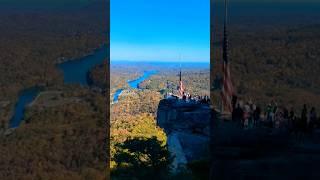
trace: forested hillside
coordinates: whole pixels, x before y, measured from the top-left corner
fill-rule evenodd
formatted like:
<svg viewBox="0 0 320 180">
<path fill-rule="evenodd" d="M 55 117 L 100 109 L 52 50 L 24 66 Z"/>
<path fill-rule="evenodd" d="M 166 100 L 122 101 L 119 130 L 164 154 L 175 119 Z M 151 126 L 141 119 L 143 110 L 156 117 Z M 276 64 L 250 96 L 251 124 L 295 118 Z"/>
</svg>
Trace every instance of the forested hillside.
<svg viewBox="0 0 320 180">
<path fill-rule="evenodd" d="M 101 5 L 104 1 L 99 1 L 88 6 L 71 9 L 31 10 L 26 9 L 10 10 L 10 9 L 0 13 L 1 20 L 0 33 L 0 52 L 1 50 L 0 59 L 0 105 L 5 104 L 6 106 L 0 107 L 2 110 L 1 121 L 7 122 L 14 105 L 17 99 L 18 93 L 23 89 L 37 85 L 48 86 L 54 86 L 62 83 L 63 78 L 61 73 L 55 65 L 62 60 L 76 59 L 90 53 L 101 45 L 106 43 L 107 26 L 106 13 Z"/>
<path fill-rule="evenodd" d="M 310 106 L 320 107 L 320 77 L 319 79 L 320 63 L 320 38 L 319 33 L 320 29 L 320 25 L 290 26 L 282 26 L 276 27 L 266 26 L 266 28 L 246 28 L 235 25 L 232 25 L 229 31 L 231 71 L 232 78 L 238 94 L 242 99 L 247 100 L 251 99 L 263 106 L 270 102 L 273 98 L 280 104 L 289 108 L 292 106 L 299 110 L 301 109 L 303 104 L 306 103 Z M 221 46 L 215 46 L 214 65 L 213 78 L 216 73 L 221 72 Z"/>
<path fill-rule="evenodd" d="M 178 71 L 179 73 L 179 63 L 169 63 L 169 66 L 163 64 L 142 62 L 132 63 L 117 62 L 111 65 L 111 98 L 113 98 L 113 93 L 118 89 L 124 89 L 119 97 L 118 102 L 113 102 L 111 106 L 111 169 L 112 179 L 126 179 L 130 178 L 143 179 L 192 179 L 194 175 L 190 172 L 183 171 L 179 174 L 172 174 L 171 164 L 173 159 L 166 144 L 167 140 L 167 134 L 156 124 L 156 116 L 160 100 L 164 98 L 166 92 L 170 92 L 172 87 L 176 92 L 179 81 Z M 208 68 L 204 67 L 192 68 L 183 68 L 183 81 L 187 87 L 187 91 L 198 95 L 204 95 L 209 92 L 209 73 Z M 151 71 L 152 69 L 158 72 L 145 80 L 139 85 L 139 89 L 129 87 L 128 80 L 133 80 L 141 76 L 144 71 Z M 167 87 L 167 80 L 169 85 L 171 87 Z"/>
<path fill-rule="evenodd" d="M 70 8 L 40 7 L 33 9 L 22 6 L 10 8 L 0 12 L 0 76 L 0 119 L 1 123 L 0 134 L 0 179 L 106 179 L 106 160 L 108 156 L 108 150 L 106 146 L 109 132 L 107 127 L 106 116 L 107 111 L 105 102 L 105 95 L 91 88 L 78 85 L 63 84 L 63 74 L 56 65 L 67 60 L 74 60 L 92 53 L 96 49 L 107 43 L 108 22 L 105 0 L 95 0 L 84 6 L 83 5 Z M 9 122 L 12 117 L 19 94 L 23 89 L 41 86 L 41 91 L 32 103 L 27 105 L 20 126 L 14 129 L 8 129 Z M 103 75 L 93 73 L 94 77 Z"/>
<path fill-rule="evenodd" d="M 6 136 L 0 136 L 0 179 L 32 179 L 36 178 L 41 179 L 106 179 L 106 166 L 105 161 L 107 154 L 104 141 L 107 131 L 105 128 L 105 103 L 104 96 L 84 89 L 72 90 L 76 87 L 70 87 L 62 89 L 48 92 L 52 94 L 50 100 L 44 96 L 35 102 L 26 112 L 25 120 L 22 125 L 11 134 Z"/>
</svg>

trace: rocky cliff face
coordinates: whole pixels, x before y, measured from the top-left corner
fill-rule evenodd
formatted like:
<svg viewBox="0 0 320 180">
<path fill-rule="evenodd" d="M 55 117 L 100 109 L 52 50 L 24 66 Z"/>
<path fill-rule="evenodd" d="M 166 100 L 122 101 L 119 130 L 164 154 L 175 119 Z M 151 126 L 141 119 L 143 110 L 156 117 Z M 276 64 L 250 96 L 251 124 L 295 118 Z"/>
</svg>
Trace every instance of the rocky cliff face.
<svg viewBox="0 0 320 180">
<path fill-rule="evenodd" d="M 172 154 L 176 156 L 174 164 L 176 167 L 195 160 L 200 160 L 208 157 L 210 133 L 210 108 L 207 104 L 203 104 L 193 101 L 188 101 L 172 98 L 168 98 L 160 101 L 158 108 L 157 115 L 157 125 L 164 129 L 168 137 L 168 143 L 169 149 Z"/>
</svg>

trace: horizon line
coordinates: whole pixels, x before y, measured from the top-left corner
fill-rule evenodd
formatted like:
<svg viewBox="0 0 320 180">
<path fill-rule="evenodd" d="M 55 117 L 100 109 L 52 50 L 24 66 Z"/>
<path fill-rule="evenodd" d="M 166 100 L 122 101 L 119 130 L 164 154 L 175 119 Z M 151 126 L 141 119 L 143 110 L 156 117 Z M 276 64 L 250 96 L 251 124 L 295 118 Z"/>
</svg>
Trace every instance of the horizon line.
<svg viewBox="0 0 320 180">
<path fill-rule="evenodd" d="M 110 60 L 111 64 L 113 62 L 129 62 L 144 63 L 208 63 L 209 65 L 210 61 L 211 60 L 207 61 L 182 61 L 176 60 L 172 61 L 168 60 L 148 60 L 150 61 L 146 60 Z"/>
</svg>

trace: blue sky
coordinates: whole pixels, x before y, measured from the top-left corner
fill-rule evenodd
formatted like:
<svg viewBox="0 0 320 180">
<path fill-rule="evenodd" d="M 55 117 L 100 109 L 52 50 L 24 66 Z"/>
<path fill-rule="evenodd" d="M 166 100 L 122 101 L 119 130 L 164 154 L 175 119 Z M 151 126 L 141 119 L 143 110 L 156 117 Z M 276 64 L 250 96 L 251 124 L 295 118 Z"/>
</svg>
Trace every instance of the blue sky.
<svg viewBox="0 0 320 180">
<path fill-rule="evenodd" d="M 183 61 L 194 62 L 209 62 L 210 50 L 210 0 L 111 0 L 111 17 L 110 28 L 111 36 L 110 40 L 111 48 L 111 61 L 119 60 L 140 61 L 179 61 L 180 56 Z"/>
</svg>

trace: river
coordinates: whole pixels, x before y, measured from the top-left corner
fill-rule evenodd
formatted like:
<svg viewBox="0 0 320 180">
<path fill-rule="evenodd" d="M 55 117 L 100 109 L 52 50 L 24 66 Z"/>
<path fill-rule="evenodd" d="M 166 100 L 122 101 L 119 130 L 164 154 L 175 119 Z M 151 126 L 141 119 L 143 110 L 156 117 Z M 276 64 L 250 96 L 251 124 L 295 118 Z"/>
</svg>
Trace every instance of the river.
<svg viewBox="0 0 320 180">
<path fill-rule="evenodd" d="M 140 82 L 141 83 L 152 76 L 153 75 L 157 73 L 157 71 L 152 70 L 150 71 L 144 71 L 143 75 L 136 79 L 132 80 L 128 80 L 128 84 L 130 88 L 137 89 L 142 89 L 139 86 Z M 118 102 L 119 97 L 123 90 L 124 89 L 117 89 L 113 97 L 113 102 L 116 103 Z"/>
<path fill-rule="evenodd" d="M 88 73 L 90 69 L 97 65 L 102 63 L 107 57 L 107 46 L 103 46 L 103 47 L 95 51 L 90 55 L 75 60 L 67 61 L 63 63 L 56 65 L 63 73 L 64 81 L 65 84 L 79 84 L 83 86 L 88 86 Z M 24 118 L 24 113 L 26 108 L 37 96 L 41 92 L 41 88 L 34 87 L 27 89 L 23 90 L 19 95 L 18 101 L 15 106 L 13 117 L 11 119 L 9 124 L 9 128 L 16 128 L 20 125 Z"/>
<path fill-rule="evenodd" d="M 24 116 L 24 112 L 27 105 L 31 103 L 38 94 L 40 91 L 40 89 L 36 87 L 28 89 L 26 89 L 22 91 L 19 95 L 19 97 L 18 101 L 15 106 L 15 109 L 14 114 L 10 121 L 9 126 L 11 128 L 15 128 L 19 126 Z"/>
<path fill-rule="evenodd" d="M 67 84 L 80 84 L 83 86 L 88 86 L 88 72 L 94 67 L 99 64 L 103 63 L 103 61 L 107 56 L 106 57 L 107 47 L 105 46 L 102 48 L 97 50 L 92 54 L 83 58 L 81 58 L 77 60 L 68 61 L 57 65 L 59 69 L 63 70 L 64 79 L 64 83 Z"/>
</svg>

